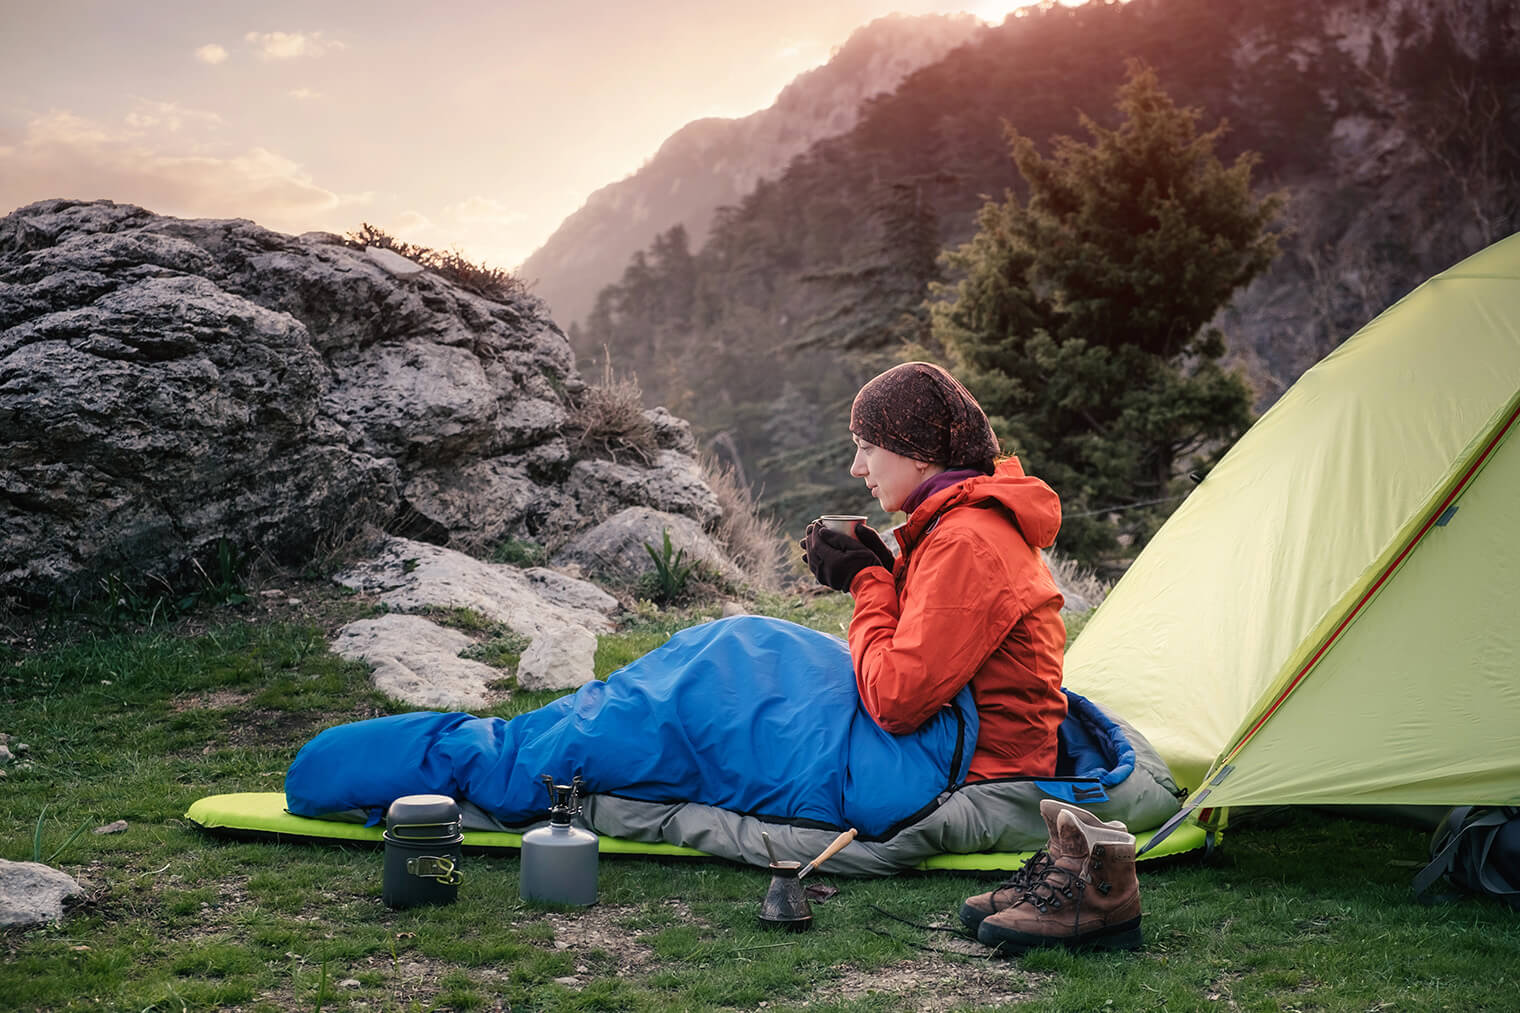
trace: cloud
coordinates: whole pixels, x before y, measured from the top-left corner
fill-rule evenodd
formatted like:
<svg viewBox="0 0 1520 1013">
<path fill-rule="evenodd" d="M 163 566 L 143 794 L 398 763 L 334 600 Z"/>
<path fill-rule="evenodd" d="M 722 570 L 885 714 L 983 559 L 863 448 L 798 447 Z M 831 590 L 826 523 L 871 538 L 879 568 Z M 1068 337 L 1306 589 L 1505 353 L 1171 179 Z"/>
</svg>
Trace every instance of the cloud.
<svg viewBox="0 0 1520 1013">
<path fill-rule="evenodd" d="M 340 195 L 318 185 L 298 163 L 266 148 L 208 154 L 175 132 L 166 119 L 149 126 L 145 115 L 137 125 L 114 129 L 62 110 L 31 120 L 19 142 L 0 149 L 0 208 L 8 209 L 47 198 L 108 199 L 142 205 L 158 213 L 188 217 L 242 217 L 279 231 L 298 232 L 316 229 L 339 231 L 349 227 L 353 208 L 370 200 L 371 194 Z"/>
<path fill-rule="evenodd" d="M 197 48 L 194 52 L 195 58 L 201 62 L 212 65 L 220 64 L 228 58 L 228 52 L 222 45 L 210 43 Z"/>
<path fill-rule="evenodd" d="M 343 50 L 346 46 L 341 42 L 322 39 L 322 32 L 306 33 L 270 32 L 266 33 L 248 32 L 244 38 L 257 52 L 261 59 L 272 61 L 293 59 L 305 56 L 317 57 L 331 51 Z"/>
<path fill-rule="evenodd" d="M 404 241 L 412 241 L 409 237 L 432 232 L 434 227 L 432 221 L 424 214 L 415 210 L 407 210 L 394 217 L 394 229 L 393 236 Z"/>
<path fill-rule="evenodd" d="M 522 211 L 510 208 L 498 200 L 478 195 L 474 195 L 463 201 L 449 205 L 444 209 L 447 216 L 456 224 L 465 224 L 491 226 L 509 226 L 525 220 L 527 216 Z"/>
<path fill-rule="evenodd" d="M 301 88 L 292 89 L 287 92 L 288 96 L 302 102 L 314 100 L 323 97 L 321 93 L 308 88 L 303 87 Z"/>
<path fill-rule="evenodd" d="M 137 99 L 134 107 L 125 117 L 126 125 L 138 131 L 161 129 L 171 132 L 178 132 L 187 125 L 198 126 L 213 126 L 222 123 L 221 117 L 215 113 L 187 108 L 174 103 L 142 99 Z"/>
<path fill-rule="evenodd" d="M 798 40 L 784 46 L 774 52 L 774 58 L 785 63 L 795 63 L 804 61 L 814 64 L 823 62 L 823 55 L 826 48 L 820 43 L 809 40 Z"/>
</svg>

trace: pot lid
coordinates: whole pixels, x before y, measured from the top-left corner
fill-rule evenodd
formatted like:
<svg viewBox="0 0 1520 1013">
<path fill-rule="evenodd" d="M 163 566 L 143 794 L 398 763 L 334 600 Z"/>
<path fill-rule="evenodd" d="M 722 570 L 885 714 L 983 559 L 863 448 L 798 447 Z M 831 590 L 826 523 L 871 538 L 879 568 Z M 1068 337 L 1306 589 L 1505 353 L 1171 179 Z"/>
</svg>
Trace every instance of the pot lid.
<svg viewBox="0 0 1520 1013">
<path fill-rule="evenodd" d="M 448 796 L 439 794 L 418 794 L 400 797 L 391 803 L 386 815 L 386 828 L 397 826 L 442 825 L 458 823 L 460 819 L 460 810 L 454 799 Z"/>
</svg>

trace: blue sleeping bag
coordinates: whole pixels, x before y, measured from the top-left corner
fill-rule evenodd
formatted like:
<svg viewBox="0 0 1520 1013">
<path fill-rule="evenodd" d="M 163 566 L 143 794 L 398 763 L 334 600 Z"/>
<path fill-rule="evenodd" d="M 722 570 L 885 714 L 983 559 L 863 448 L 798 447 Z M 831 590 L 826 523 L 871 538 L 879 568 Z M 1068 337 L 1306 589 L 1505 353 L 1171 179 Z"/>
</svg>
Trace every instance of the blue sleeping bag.
<svg viewBox="0 0 1520 1013">
<path fill-rule="evenodd" d="M 707 623 L 675 634 L 665 644 L 600 681 L 514 719 L 480 718 L 464 713 L 415 712 L 347 724 L 324 730 L 302 747 L 287 772 L 285 788 L 288 811 L 311 818 L 354 809 L 369 809 L 374 823 L 396 797 L 432 792 L 467 799 L 508 825 L 525 825 L 545 817 L 548 799 L 541 775 L 563 784 L 579 774 L 588 792 L 654 802 L 697 802 L 768 819 L 833 828 L 856 827 L 863 837 L 883 837 L 966 777 L 979 726 L 969 688 L 910 736 L 894 736 L 882 730 L 860 704 L 847 645 L 838 638 L 772 617 L 742 616 Z"/>
</svg>

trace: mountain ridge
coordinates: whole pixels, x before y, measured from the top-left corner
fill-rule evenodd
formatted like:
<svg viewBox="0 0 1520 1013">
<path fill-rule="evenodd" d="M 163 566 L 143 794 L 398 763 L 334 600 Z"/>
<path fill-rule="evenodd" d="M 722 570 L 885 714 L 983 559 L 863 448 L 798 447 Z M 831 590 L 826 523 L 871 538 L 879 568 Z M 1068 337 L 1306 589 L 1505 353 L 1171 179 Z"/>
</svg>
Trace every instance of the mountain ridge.
<svg viewBox="0 0 1520 1013">
<path fill-rule="evenodd" d="M 770 106 L 741 118 L 707 117 L 690 122 L 668 137 L 645 164 L 628 176 L 597 189 L 523 263 L 517 272 L 549 306 L 556 321 L 566 329 L 586 316 L 599 288 L 618 279 L 630 256 L 650 243 L 654 236 L 677 224 L 684 225 L 694 248 L 704 241 L 717 208 L 736 203 L 760 181 L 780 175 L 792 159 L 818 141 L 852 129 L 867 98 L 894 89 L 906 76 L 974 37 L 988 26 L 972 15 L 891 15 L 873 20 L 852 33 L 826 63 L 801 74 L 783 88 Z"/>
</svg>

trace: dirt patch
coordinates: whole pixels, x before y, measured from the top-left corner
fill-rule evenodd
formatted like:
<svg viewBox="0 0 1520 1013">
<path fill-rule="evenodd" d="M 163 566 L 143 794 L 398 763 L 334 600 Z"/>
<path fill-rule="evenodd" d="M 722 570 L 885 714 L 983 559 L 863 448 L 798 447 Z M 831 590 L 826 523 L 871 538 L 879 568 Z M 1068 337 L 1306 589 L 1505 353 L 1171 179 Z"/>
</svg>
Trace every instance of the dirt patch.
<svg viewBox="0 0 1520 1013">
<path fill-rule="evenodd" d="M 223 689 L 179 696 L 172 699 L 169 705 L 173 713 L 181 713 L 192 710 L 209 709 L 228 709 L 245 705 L 252 697 L 251 693 Z"/>
<path fill-rule="evenodd" d="M 373 954 L 358 960 L 330 964 L 326 969 L 326 985 L 321 985 L 323 969 L 319 961 L 292 952 L 284 955 L 290 962 L 289 971 L 281 985 L 256 996 L 256 1004 L 290 1010 L 314 1008 L 314 989 L 322 988 L 325 1003 L 355 1009 L 432 1009 L 446 977 L 457 970 L 457 964 L 409 953 L 396 957 L 386 954 Z M 471 970 L 471 977 L 481 980 L 502 976 L 497 971 L 477 968 Z M 505 1006 L 499 1004 L 485 1009 L 504 1010 Z M 404 945 L 404 938 L 398 938 L 398 947 Z"/>
<path fill-rule="evenodd" d="M 542 919 L 552 927 L 553 938 L 541 944 L 548 949 L 564 951 L 576 960 L 575 974 L 560 980 L 560 984 L 576 988 L 588 983 L 593 977 L 615 972 L 620 978 L 647 970 L 654 961 L 653 947 L 643 940 L 663 929 L 664 924 L 642 928 L 629 928 L 630 921 L 649 921 L 647 907 L 597 904 L 582 911 L 545 914 Z M 672 899 L 663 902 L 677 924 L 704 925 L 680 899 Z"/>
<path fill-rule="evenodd" d="M 244 711 L 238 715 L 236 723 L 230 723 L 217 735 L 217 745 L 221 747 L 263 747 L 276 748 L 297 746 L 314 736 L 319 730 L 341 721 L 356 721 L 379 716 L 383 713 L 374 706 L 341 713 L 294 711 L 263 709 Z"/>
<path fill-rule="evenodd" d="M 1016 963 L 989 957 L 986 948 L 967 940 L 965 956 L 955 955 L 961 944 L 941 944 L 950 954 L 927 953 L 921 958 L 870 970 L 846 969 L 836 981 L 815 993 L 812 999 L 801 1005 L 857 1000 L 874 995 L 891 997 L 902 1008 L 931 1013 L 940 1013 L 965 1005 L 1002 1005 L 1030 999 L 1047 978 L 1020 969 Z"/>
</svg>

